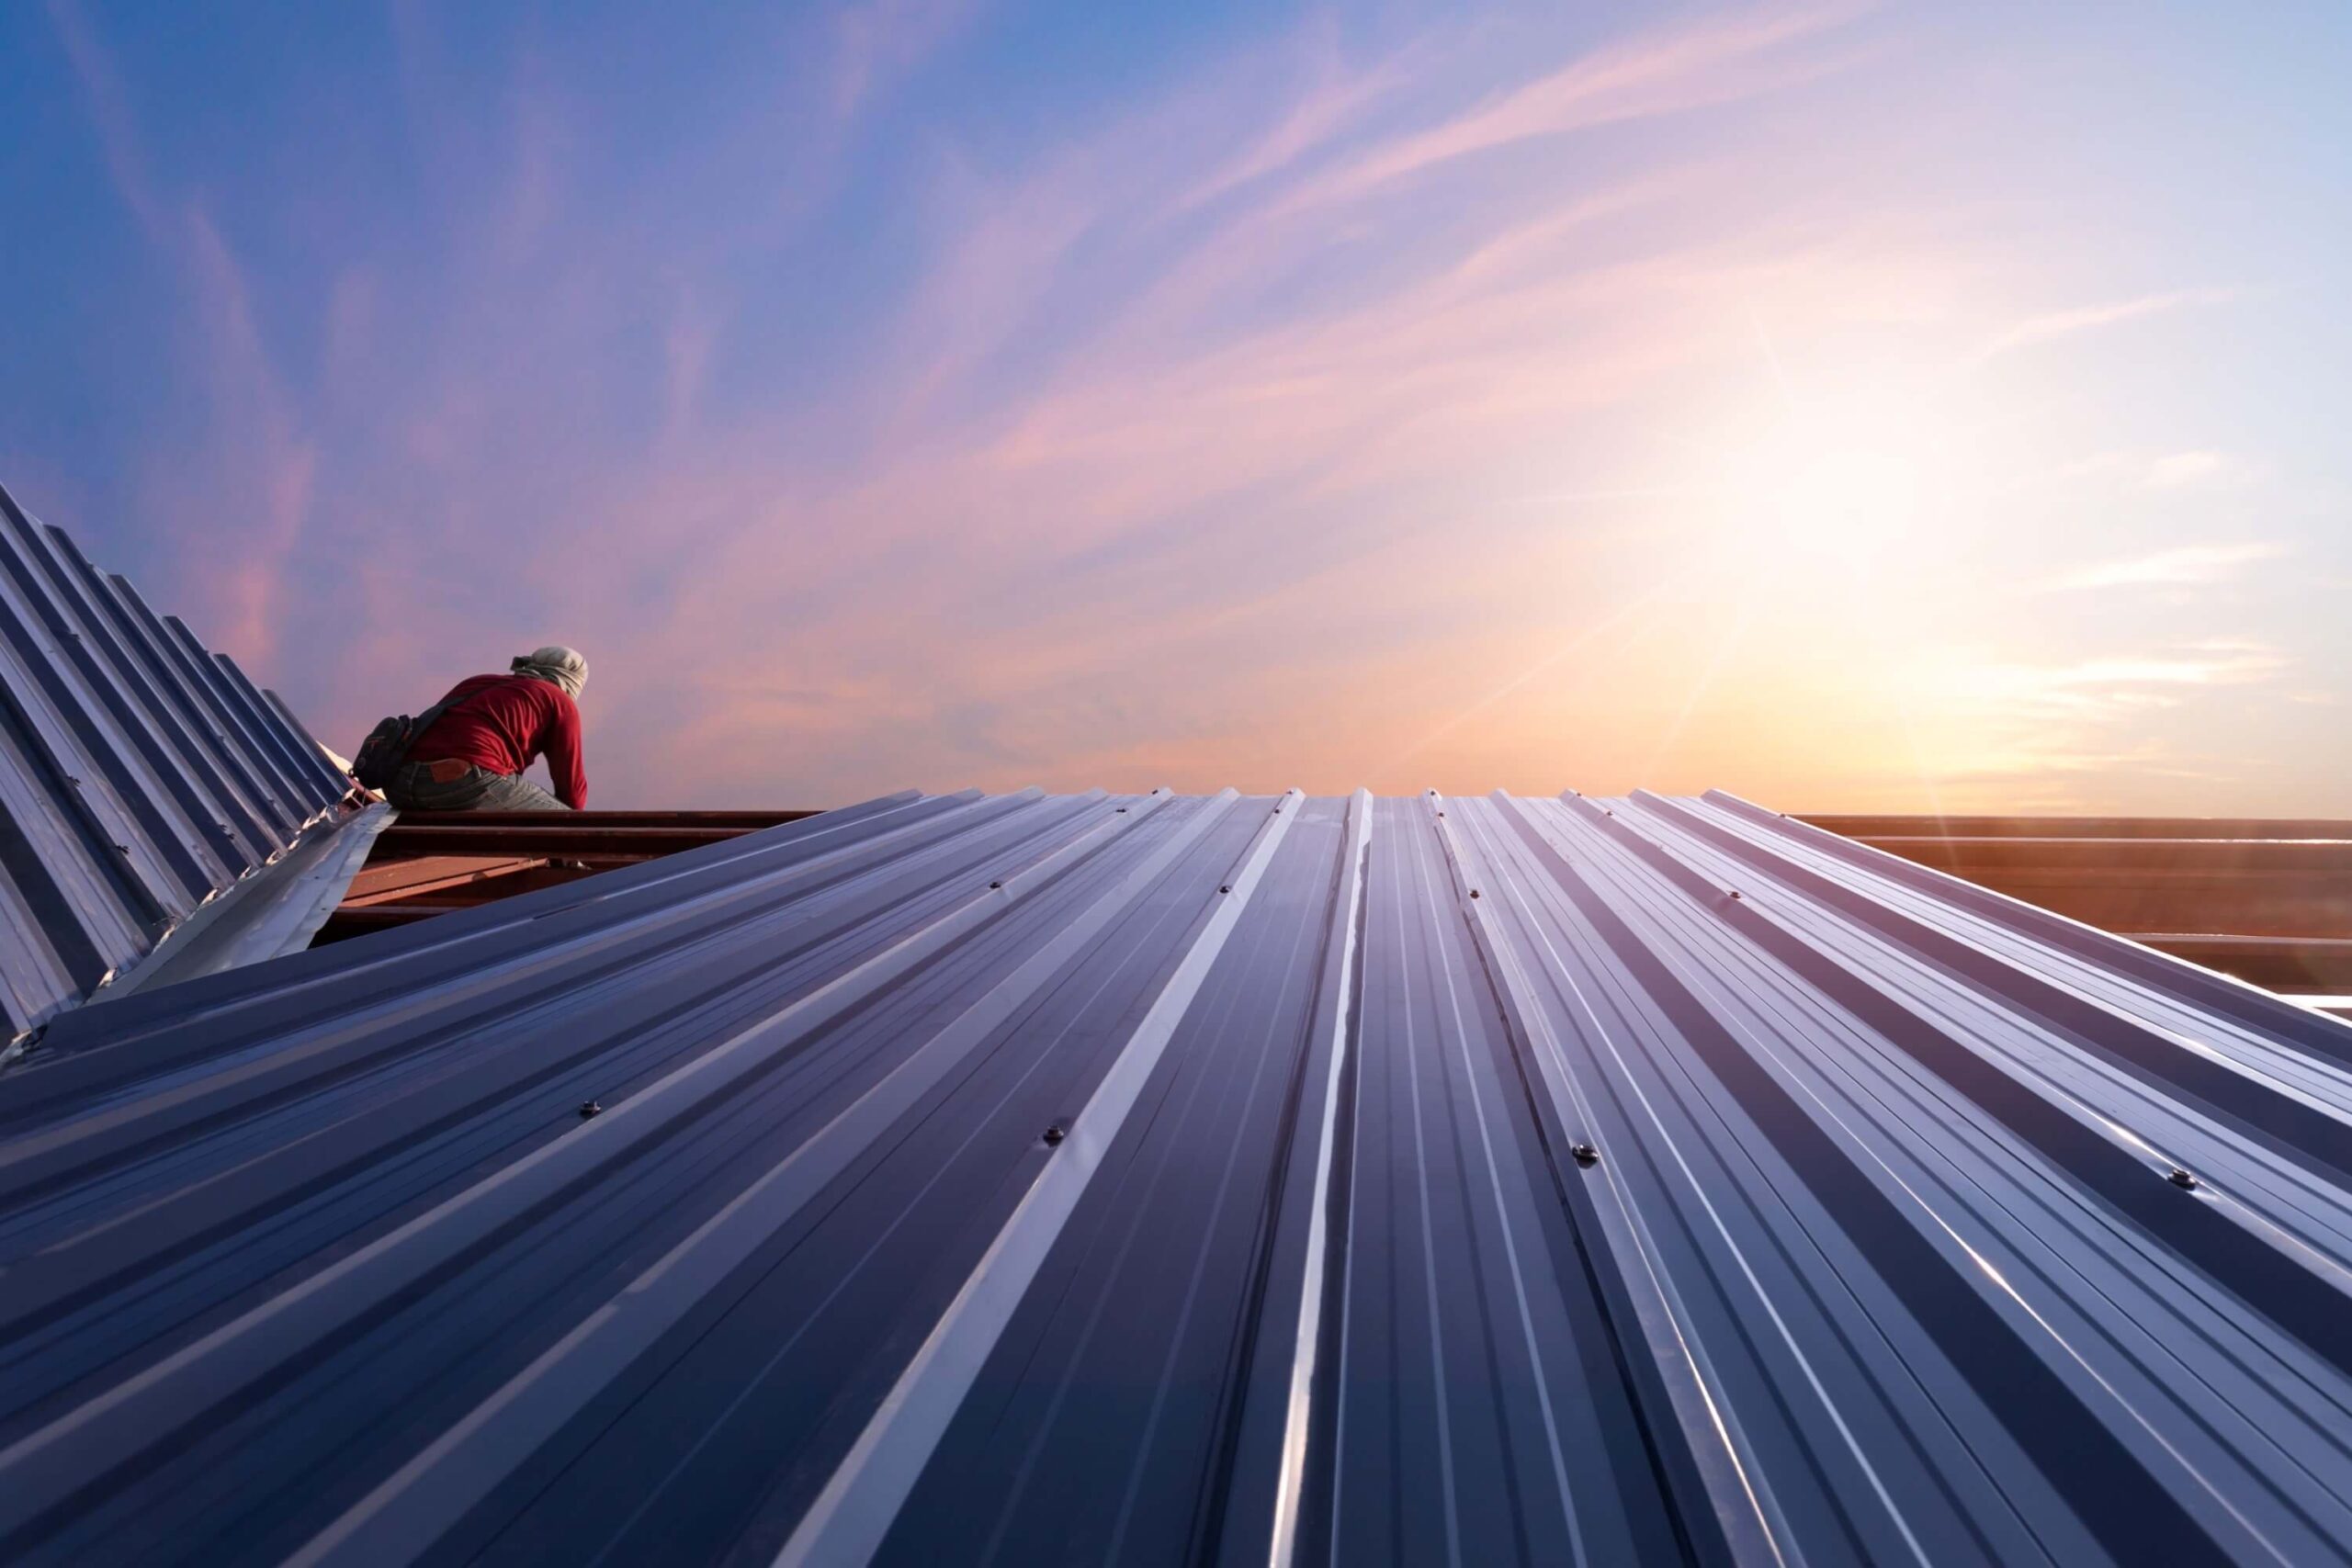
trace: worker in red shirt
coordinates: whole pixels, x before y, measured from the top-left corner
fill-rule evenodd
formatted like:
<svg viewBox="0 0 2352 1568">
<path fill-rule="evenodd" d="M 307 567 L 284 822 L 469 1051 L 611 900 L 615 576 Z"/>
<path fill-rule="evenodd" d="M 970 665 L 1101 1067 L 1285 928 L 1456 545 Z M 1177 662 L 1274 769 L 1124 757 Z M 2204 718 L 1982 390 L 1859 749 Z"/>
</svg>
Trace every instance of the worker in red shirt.
<svg viewBox="0 0 2352 1568">
<path fill-rule="evenodd" d="M 586 802 L 582 720 L 576 700 L 587 677 L 587 662 L 575 649 L 548 645 L 513 660 L 507 675 L 478 675 L 460 682 L 443 700 L 440 713 L 411 746 L 385 793 L 391 804 L 403 812 L 580 809 Z M 552 795 L 522 774 L 535 759 L 544 754 L 557 792 Z"/>
</svg>

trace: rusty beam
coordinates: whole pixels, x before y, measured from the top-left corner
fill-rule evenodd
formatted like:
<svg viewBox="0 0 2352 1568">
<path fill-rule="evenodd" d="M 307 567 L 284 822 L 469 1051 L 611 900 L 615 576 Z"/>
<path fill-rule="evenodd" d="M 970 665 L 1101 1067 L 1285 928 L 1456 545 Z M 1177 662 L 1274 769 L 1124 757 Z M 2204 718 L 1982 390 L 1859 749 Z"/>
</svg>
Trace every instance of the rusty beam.
<svg viewBox="0 0 2352 1568">
<path fill-rule="evenodd" d="M 2300 818 L 2072 817 L 2055 816 L 1927 816 L 1875 814 L 1803 814 L 1797 819 L 1851 839 L 1910 836 L 1949 838 L 2352 840 L 2352 819 Z"/>
<path fill-rule="evenodd" d="M 355 876 L 341 903 L 345 908 L 413 898 L 420 895 L 496 879 L 548 864 L 545 856 L 440 854 L 389 860 L 373 860 Z"/>
<path fill-rule="evenodd" d="M 2272 990 L 2352 994 L 2352 938 L 2269 938 L 2220 933 L 2134 933 L 2132 939 L 2187 960 Z"/>
<path fill-rule="evenodd" d="M 550 813 L 532 823 L 481 823 L 454 813 L 447 820 L 403 817 L 384 831 L 379 840 L 378 855 L 387 858 L 439 854 L 522 854 L 565 858 L 593 855 L 658 856 L 738 838 L 759 829 L 739 826 L 669 827 L 605 826 Z"/>
<path fill-rule="evenodd" d="M 2269 938 L 2352 937 L 2352 891 L 2344 877 L 2166 877 L 2147 874 L 2047 873 L 2040 874 L 1977 875 L 1967 878 L 1980 886 L 2115 933 L 2191 930 Z"/>
<path fill-rule="evenodd" d="M 384 903 L 372 905 L 340 907 L 332 914 L 313 941 L 314 946 L 390 929 L 447 913 L 458 906 L 431 903 Z"/>
<path fill-rule="evenodd" d="M 812 809 L 770 809 L 766 810 L 593 810 L 575 812 L 503 812 L 408 813 L 401 820 L 413 824 L 441 824 L 508 828 L 537 828 L 558 824 L 592 828 L 656 828 L 756 829 L 804 819 L 820 814 Z"/>
<path fill-rule="evenodd" d="M 2211 819 L 2152 819 L 2147 823 L 2083 818 L 1946 818 L 1942 826 L 2000 824 L 2120 827 L 2111 836 L 1935 835 L 1935 818 L 1870 818 L 1865 825 L 1900 824 L 1912 831 L 1860 835 L 1858 841 L 2110 931 L 2208 932 L 2269 940 L 2352 937 L 2352 838 L 2282 836 L 2291 831 L 2344 826 L 2312 820 L 2258 822 L 2266 836 L 2245 838 L 2213 837 L 2213 829 L 2245 825 Z M 2206 836 L 2184 837 L 2130 829 L 2198 828 Z"/>
<path fill-rule="evenodd" d="M 2120 876 L 2202 874 L 2233 876 L 2292 875 L 2352 877 L 2352 840 L 2147 839 L 2143 838 L 1951 838 L 1882 835 L 1860 838 L 1860 842 L 1971 879 L 1985 875 L 2060 872 Z"/>
</svg>

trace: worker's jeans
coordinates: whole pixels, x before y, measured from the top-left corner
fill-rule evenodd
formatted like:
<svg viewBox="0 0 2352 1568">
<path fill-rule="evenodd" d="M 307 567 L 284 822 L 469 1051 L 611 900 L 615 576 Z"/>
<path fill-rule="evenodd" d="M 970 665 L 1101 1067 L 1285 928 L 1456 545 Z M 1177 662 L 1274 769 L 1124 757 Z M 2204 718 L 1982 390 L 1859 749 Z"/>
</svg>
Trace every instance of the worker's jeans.
<svg viewBox="0 0 2352 1568">
<path fill-rule="evenodd" d="M 560 811 L 571 809 L 529 779 L 519 775 L 503 775 L 475 766 L 458 778 L 445 783 L 435 782 L 429 775 L 430 763 L 408 763 L 397 771 L 386 794 L 392 806 L 402 811 Z"/>
</svg>

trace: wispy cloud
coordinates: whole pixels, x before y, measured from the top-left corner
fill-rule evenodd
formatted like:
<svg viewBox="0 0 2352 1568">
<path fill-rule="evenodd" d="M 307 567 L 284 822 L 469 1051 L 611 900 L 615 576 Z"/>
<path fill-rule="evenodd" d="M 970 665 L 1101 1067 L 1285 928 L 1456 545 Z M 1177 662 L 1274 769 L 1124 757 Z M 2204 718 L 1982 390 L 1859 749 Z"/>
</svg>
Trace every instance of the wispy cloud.
<svg viewBox="0 0 2352 1568">
<path fill-rule="evenodd" d="M 2184 546 L 2141 556 L 2095 564 L 2062 572 L 2038 586 L 2044 592 L 2081 591 L 2132 587 L 2183 587 L 2211 584 L 2233 577 L 2250 565 L 2277 558 L 2287 553 L 2284 546 L 2269 542 Z"/>
<path fill-rule="evenodd" d="M 2041 482 L 2101 481 L 2119 490 L 2181 491 L 2223 488 L 2242 488 L 2268 478 L 2261 465 L 2231 454 L 2205 448 L 2168 452 L 2111 450 L 2075 458 L 2020 483 L 2026 487 Z"/>
<path fill-rule="evenodd" d="M 837 51 L 831 90 L 835 117 L 846 119 L 866 106 L 869 99 L 909 72 L 969 23 L 977 8 L 975 0 L 856 0 L 842 6 L 833 19 Z"/>
<path fill-rule="evenodd" d="M 2225 304 L 2238 298 L 2236 289 L 2210 288 L 2166 291 L 2051 311 L 2026 317 L 1996 334 L 1979 349 L 1974 357 L 1979 361 L 2043 343 L 2183 310 Z"/>
<path fill-rule="evenodd" d="M 2191 451 L 2165 456 L 2151 463 L 2144 477 L 2144 483 L 2154 489 L 2176 489 L 2206 481 L 2225 471 L 2226 463 L 2219 454 L 2207 451 Z"/>
<path fill-rule="evenodd" d="M 2287 651 L 2258 639 L 2219 637 L 2050 663 L 1995 659 L 1962 662 L 1938 682 L 1938 703 L 1966 739 L 1963 764 L 1943 781 L 1957 797 L 1999 811 L 2115 809 L 2120 800 L 2135 800 L 2150 810 L 2183 784 L 2225 789 L 2242 781 L 2252 760 L 2240 753 L 2214 750 L 2210 739 L 2216 713 L 2243 712 L 2252 701 L 2292 701 L 2283 682 L 2297 666 Z"/>
<path fill-rule="evenodd" d="M 812 799 L 904 776 L 1068 784 L 1142 776 L 1203 785 L 1311 754 L 1337 771 L 1305 782 L 1336 788 L 1388 760 L 1400 770 L 1437 761 L 1424 739 L 1531 758 L 1518 704 L 1548 700 L 1529 668 L 1564 674 L 1558 632 L 1487 624 L 1531 576 L 1593 586 L 1593 597 L 1544 598 L 1513 614 L 1607 619 L 1611 601 L 1580 536 L 1506 505 L 1520 539 L 1477 513 L 1481 471 L 1517 496 L 1519 465 L 1587 423 L 1628 415 L 1728 343 L 1746 357 L 1752 277 L 1778 270 L 1835 298 L 1856 261 L 1818 246 L 1795 258 L 1726 222 L 1745 176 L 1739 159 L 1645 160 L 1596 182 L 1514 174 L 1512 198 L 1436 229 L 1378 202 L 1335 222 L 1331 208 L 1360 195 L 1492 179 L 1482 153 L 1596 126 L 1735 105 L 1820 75 L 1849 57 L 1851 7 L 1736 13 L 1616 39 L 1436 122 L 1396 123 L 1405 91 L 1463 73 L 1442 39 L 1344 68 L 1310 39 L 1286 103 L 1266 110 L 1263 62 L 1216 68 L 1002 170 L 952 153 L 940 163 L 915 284 L 867 339 L 871 371 L 825 389 L 841 436 L 833 464 L 779 462 L 802 416 L 722 417 L 707 394 L 727 345 L 707 313 L 682 311 L 662 330 L 669 388 L 659 460 L 606 463 L 562 568 L 532 576 L 566 639 L 600 629 L 603 710 L 639 751 L 712 779 L 754 779 L 779 756 Z M 432 424 L 459 455 L 494 418 L 463 387 L 446 388 Z M 2149 672 L 2107 668 L 2081 678 L 2144 685 Z M 1634 766 L 1660 750 L 1654 732 L 1625 740 Z M 1466 713 L 1463 693 L 1509 693 Z M 677 671 L 712 671 L 681 692 Z"/>
<path fill-rule="evenodd" d="M 209 638 L 243 660 L 266 661 L 275 652 L 279 612 L 293 552 L 312 502 L 321 452 L 302 430 L 264 338 L 245 274 L 205 205 L 193 199 L 175 205 L 157 193 L 130 96 L 109 51 L 70 0 L 51 0 L 50 15 L 85 94 L 92 122 L 119 197 L 153 246 L 169 260 L 188 299 L 195 376 L 206 415 L 200 449 L 192 456 L 150 457 L 150 485 L 173 517 L 181 569 L 196 591 L 191 611 L 208 623 Z"/>
<path fill-rule="evenodd" d="M 107 169 L 119 197 L 154 243 L 168 243 L 174 228 L 166 205 L 156 197 L 129 97 L 114 62 L 74 0 L 49 0 L 48 14 L 82 87 Z"/>
<path fill-rule="evenodd" d="M 1743 783 L 1694 771 L 1776 756 L 1795 805 L 1849 776 L 1854 688 L 1873 679 L 1821 540 L 1788 544 L 1781 581 L 1726 569 L 1722 451 L 1811 375 L 1871 418 L 1826 421 L 1830 441 L 1890 442 L 1928 489 L 1973 468 L 1939 444 L 1984 409 L 1904 424 L 1905 378 L 1944 381 L 1969 343 L 1998 354 L 2230 297 L 2216 289 L 2129 298 L 2003 323 L 1982 301 L 2046 286 L 2045 257 L 1976 242 L 1909 157 L 1855 149 L 1838 105 L 1884 88 L 1849 66 L 1900 49 L 1900 25 L 1841 5 L 1704 11 L 1595 33 L 1589 17 L 1327 19 L 1214 54 L 1176 49 L 1108 94 L 1059 83 L 1006 112 L 991 17 L 962 0 L 876 0 L 750 28 L 718 69 L 681 40 L 680 143 L 595 96 L 597 32 L 480 31 L 467 12 L 395 12 L 394 167 L 350 172 L 280 149 L 270 170 L 312 171 L 297 217 L 176 156 L 68 1 L 55 1 L 108 169 L 169 269 L 185 337 L 164 348 L 193 434 L 143 444 L 159 535 L 187 541 L 188 592 L 216 641 L 285 655 L 298 704 L 333 738 L 536 641 L 586 646 L 600 799 L 821 803 L 901 784 L 1589 784 Z M 2278 648 L 2165 641 L 2162 592 L 2076 599 L 1930 702 L 1887 681 L 1883 728 L 1959 716 L 2018 756 L 2180 762 L 2148 721 L 2256 689 L 2295 660 Z M 2065 432 L 2007 465 L 2043 476 L 2064 451 L 2118 453 L 2097 500 L 2164 511 L 2170 537 L 2229 538 L 2233 520 L 2184 515 L 2223 502 L 2248 440 L 2212 423 L 2213 452 L 2122 427 Z M 1932 581 L 1964 543 L 1923 522 L 1866 595 L 1912 616 L 2016 610 L 2014 580 Z M 2273 547 L 2203 542 L 2079 566 L 2037 586 L 2071 592 L 2219 583 L 2271 558 Z M 1805 489 L 1848 453 L 1792 450 L 1758 480 Z"/>
<path fill-rule="evenodd" d="M 2292 660 L 2278 647 L 2252 639 L 2213 638 L 2157 650 L 2101 656 L 2056 665 L 1997 660 L 1979 667 L 1965 681 L 1970 696 L 1987 708 L 2018 716 L 2102 724 L 2146 709 L 2177 706 L 2197 689 L 2251 685 L 2275 680 L 2291 668 Z"/>
<path fill-rule="evenodd" d="M 1417 133 L 1396 137 L 1358 156 L 1295 198 L 1302 206 L 1340 201 L 1480 152 L 1608 124 L 1677 114 L 1745 97 L 1814 77 L 1838 62 L 1786 53 L 1785 47 L 1851 22 L 1868 8 L 1860 4 L 1797 7 L 1783 6 L 1709 17 L 1678 28 L 1650 33 L 1582 57 L 1563 68 Z"/>
<path fill-rule="evenodd" d="M 1250 137 L 1238 152 L 1216 167 L 1176 201 L 1179 211 L 1199 207 L 1291 167 L 1313 152 L 1329 149 L 1340 133 L 1371 108 L 1408 83 L 1430 51 L 1418 43 L 1363 67 L 1351 65 L 1341 59 L 1329 17 L 1309 29 L 1297 49 L 1307 59 L 1308 84 L 1271 126 Z"/>
</svg>

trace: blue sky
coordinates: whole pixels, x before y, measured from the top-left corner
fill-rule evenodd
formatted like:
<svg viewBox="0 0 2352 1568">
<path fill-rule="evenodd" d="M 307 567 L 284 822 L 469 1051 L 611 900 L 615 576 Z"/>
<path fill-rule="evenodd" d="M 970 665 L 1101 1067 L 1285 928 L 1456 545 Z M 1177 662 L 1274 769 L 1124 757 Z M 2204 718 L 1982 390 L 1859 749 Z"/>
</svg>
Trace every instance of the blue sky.
<svg viewBox="0 0 2352 1568">
<path fill-rule="evenodd" d="M 597 804 L 821 804 L 910 784 L 1736 790 L 1789 807 L 2351 811 L 2346 590 L 2352 578 L 2352 334 L 2341 296 L 2352 270 L 2352 13 L 2320 6 L 1080 6 L 932 2 L 789 7 L 101 6 L 0 9 L 0 186 L 17 220 L 0 254 L 0 482 L 282 691 L 332 740 L 545 639 L 585 649 Z"/>
</svg>

